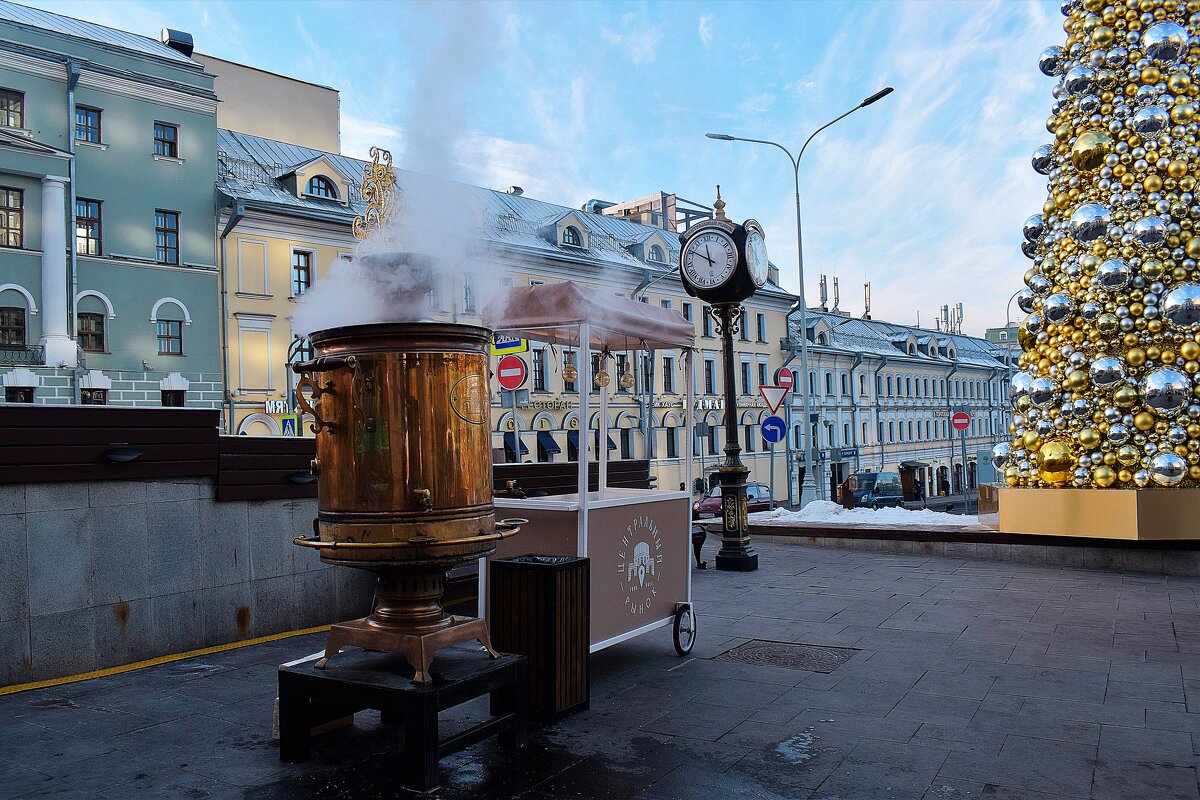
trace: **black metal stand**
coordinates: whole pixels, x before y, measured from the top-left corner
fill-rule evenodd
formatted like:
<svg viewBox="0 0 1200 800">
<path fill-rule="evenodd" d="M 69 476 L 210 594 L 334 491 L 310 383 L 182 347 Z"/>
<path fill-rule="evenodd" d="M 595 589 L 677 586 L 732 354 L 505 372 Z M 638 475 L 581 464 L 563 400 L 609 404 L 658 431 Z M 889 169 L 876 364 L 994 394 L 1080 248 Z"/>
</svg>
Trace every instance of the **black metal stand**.
<svg viewBox="0 0 1200 800">
<path fill-rule="evenodd" d="M 432 670 L 433 682 L 414 685 L 412 668 L 397 654 L 356 651 L 345 652 L 321 671 L 313 667 L 320 654 L 279 667 L 280 760 L 297 763 L 309 759 L 312 728 L 367 708 L 379 709 L 384 723 L 402 723 L 404 741 L 401 782 L 407 787 L 424 790 L 438 786 L 438 759 L 499 733 L 501 745 L 513 746 L 524 742 L 527 701 L 526 657 L 506 654 L 494 661 L 477 648 L 457 647 L 441 650 Z M 438 712 L 490 693 L 492 718 L 446 739 L 439 739 Z"/>
<path fill-rule="evenodd" d="M 740 460 L 741 449 L 738 440 L 738 415 L 734 363 L 733 335 L 741 326 L 741 308 L 739 304 L 722 304 L 713 306 L 713 314 L 723 341 L 723 355 L 725 422 L 725 461 L 717 470 L 722 492 L 722 546 L 715 559 L 717 570 L 752 571 L 758 568 L 758 556 L 751 545 L 748 530 L 748 511 L 745 481 L 750 472 Z"/>
</svg>

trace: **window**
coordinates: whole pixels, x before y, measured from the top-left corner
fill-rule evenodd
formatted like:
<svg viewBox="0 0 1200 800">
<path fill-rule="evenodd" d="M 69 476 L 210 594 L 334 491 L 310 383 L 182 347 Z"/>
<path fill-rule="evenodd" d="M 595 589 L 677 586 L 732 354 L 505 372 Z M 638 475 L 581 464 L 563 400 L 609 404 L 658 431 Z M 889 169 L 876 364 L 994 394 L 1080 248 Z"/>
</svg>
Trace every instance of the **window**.
<svg viewBox="0 0 1200 800">
<path fill-rule="evenodd" d="M 888 422 L 888 442 L 895 442 L 895 426 L 894 422 Z"/>
<path fill-rule="evenodd" d="M 748 312 L 744 306 L 740 310 L 739 336 L 742 341 L 750 341 L 750 334 L 748 326 Z"/>
<path fill-rule="evenodd" d="M 711 306 L 705 306 L 703 310 L 703 316 L 702 335 L 711 338 L 714 336 L 714 326 Z"/>
<path fill-rule="evenodd" d="M 745 432 L 745 448 L 746 452 L 754 452 L 754 441 L 755 435 L 754 426 L 749 425 L 744 426 Z"/>
<path fill-rule="evenodd" d="M 868 423 L 863 422 L 861 427 L 862 435 L 861 443 L 865 445 L 869 443 L 868 440 Z"/>
<path fill-rule="evenodd" d="M 913 441 L 913 424 L 910 420 L 907 424 L 908 439 Z"/>
<path fill-rule="evenodd" d="M 24 128 L 24 93 L 6 89 L 0 89 L 0 127 L 17 128 Z"/>
<path fill-rule="evenodd" d="M 849 378 L 846 373 L 842 373 L 840 377 L 841 379 L 841 395 L 849 395 Z"/>
<path fill-rule="evenodd" d="M 750 395 L 751 391 L 750 376 L 751 378 L 750 362 L 743 361 L 741 364 L 740 376 L 741 374 L 741 393 L 744 395 Z"/>
<path fill-rule="evenodd" d="M 324 176 L 318 175 L 309 179 L 305 191 L 307 195 L 313 197 L 336 200 L 338 198 L 335 184 L 328 178 Z"/>
<path fill-rule="evenodd" d="M 893 396 L 893 381 L 892 376 L 887 376 L 887 393 L 888 397 Z"/>
<path fill-rule="evenodd" d="M 531 354 L 533 391 L 546 392 L 546 352 L 544 348 L 533 349 Z"/>
<path fill-rule="evenodd" d="M 648 259 L 649 261 L 659 263 L 665 263 L 665 254 L 663 248 L 656 244 L 650 247 Z"/>
<path fill-rule="evenodd" d="M 158 355 L 182 355 L 182 322 L 177 320 L 165 320 L 159 319 L 157 325 Z"/>
<path fill-rule="evenodd" d="M 833 385 L 833 376 L 831 372 L 825 372 L 825 394 L 828 396 L 832 396 L 834 392 Z"/>
<path fill-rule="evenodd" d="M 620 449 L 621 458 L 627 460 L 632 459 L 632 430 L 627 428 L 622 428 L 619 433 Z"/>
<path fill-rule="evenodd" d="M 33 387 L 5 387 L 5 401 L 8 403 L 15 403 L 32 404 L 34 401 L 34 395 L 35 391 Z"/>
<path fill-rule="evenodd" d="M 673 306 L 672 300 L 665 298 L 660 299 L 660 304 L 662 308 L 670 310 Z"/>
<path fill-rule="evenodd" d="M 599 388 L 596 381 L 602 366 L 601 358 L 600 354 L 592 354 L 591 359 L 591 370 L 592 382 L 589 388 L 591 392 L 598 392 Z"/>
<path fill-rule="evenodd" d="M 677 428 L 673 427 L 669 427 L 665 429 L 666 439 L 666 458 L 678 458 Z"/>
<path fill-rule="evenodd" d="M 295 335 L 289 347 L 290 359 L 290 363 L 300 363 L 312 360 L 314 357 L 314 352 L 310 340 Z"/>
<path fill-rule="evenodd" d="M 568 365 L 578 368 L 576 351 L 566 351 L 564 354 L 564 368 Z M 577 381 L 568 381 L 564 379 L 564 392 L 577 392 Z"/>
<path fill-rule="evenodd" d="M 19 248 L 23 247 L 23 194 L 22 190 L 6 187 L 0 187 L 0 247 L 6 247 Z"/>
<path fill-rule="evenodd" d="M 474 278 L 469 274 L 464 274 L 462 287 L 463 289 L 463 313 L 476 313 L 475 302 Z"/>
<path fill-rule="evenodd" d="M 881 444 L 884 440 L 884 424 L 881 420 L 878 424 L 878 439 Z"/>
<path fill-rule="evenodd" d="M 0 307 L 0 346 L 9 346 L 24 347 L 26 343 L 26 309 L 17 307 Z"/>
<path fill-rule="evenodd" d="M 924 395 L 928 398 L 930 390 L 928 377 L 923 380 L 923 385 Z"/>
<path fill-rule="evenodd" d="M 693 305 L 689 302 L 682 302 L 682 316 L 689 322 L 693 322 Z"/>
<path fill-rule="evenodd" d="M 670 356 L 663 356 L 663 389 L 664 393 L 675 393 L 674 382 L 674 359 Z"/>
<path fill-rule="evenodd" d="M 911 378 L 905 378 L 905 392 L 906 396 L 912 396 L 912 382 Z"/>
<path fill-rule="evenodd" d="M 171 158 L 178 158 L 178 126 L 168 123 L 154 122 L 154 154 Z"/>
<path fill-rule="evenodd" d="M 161 390 L 161 405 L 164 407 L 185 407 L 186 403 L 186 390 Z"/>
<path fill-rule="evenodd" d="M 305 251 L 294 251 L 292 255 L 291 286 L 291 297 L 297 297 L 303 294 L 312 286 L 312 253 Z"/>
<path fill-rule="evenodd" d="M 860 374 L 860 394 L 865 394 L 866 390 L 865 386 L 866 380 L 865 375 Z"/>
<path fill-rule="evenodd" d="M 629 392 L 629 389 L 621 386 L 620 377 L 629 372 L 629 364 L 628 357 L 624 354 L 617 354 L 615 360 L 615 364 L 617 383 L 617 391 L 624 393 Z"/>
<path fill-rule="evenodd" d="M 758 384 L 760 386 L 765 386 L 770 385 L 767 378 L 767 364 L 759 361 L 757 370 Z"/>
<path fill-rule="evenodd" d="M 846 445 L 850 443 L 851 434 L 850 433 L 850 423 L 843 423 L 843 435 L 842 444 Z"/>
<path fill-rule="evenodd" d="M 706 394 L 715 394 L 715 361 L 706 358 L 704 365 L 704 390 Z"/>
<path fill-rule="evenodd" d="M 78 342 L 81 349 L 87 352 L 105 352 L 105 318 L 103 314 L 97 313 L 79 313 L 77 323 Z"/>
<path fill-rule="evenodd" d="M 713 455 L 717 454 L 717 433 L 718 429 L 716 425 L 710 425 L 708 437 L 708 454 Z"/>
<path fill-rule="evenodd" d="M 562 239 L 563 246 L 578 247 L 582 247 L 582 238 L 579 230 L 572 226 L 568 226 L 563 230 Z"/>
<path fill-rule="evenodd" d="M 107 389 L 90 389 L 84 388 L 80 390 L 80 401 L 82 405 L 107 405 Z"/>
<path fill-rule="evenodd" d="M 178 241 L 179 229 L 179 216 L 178 212 L 157 209 L 155 213 L 156 247 L 156 262 L 164 264 L 179 264 L 179 245 Z"/>
<path fill-rule="evenodd" d="M 76 252 L 81 255 L 97 256 L 102 254 L 101 237 L 101 205 L 100 201 L 81 198 L 76 199 Z"/>
<path fill-rule="evenodd" d="M 1008 341 L 1008 331 L 999 331 L 999 341 Z M 0 103 L 2 103 L 2 95 L 0 95 Z M 2 105 L 0 105 L 0 109 L 2 109 Z"/>
<path fill-rule="evenodd" d="M 101 110 L 84 106 L 76 105 L 76 125 L 75 138 L 80 141 L 98 144 L 101 143 Z"/>
<path fill-rule="evenodd" d="M 760 312 L 756 314 L 757 332 L 757 341 L 760 343 L 767 343 L 766 332 L 766 318 L 765 314 Z"/>
</svg>

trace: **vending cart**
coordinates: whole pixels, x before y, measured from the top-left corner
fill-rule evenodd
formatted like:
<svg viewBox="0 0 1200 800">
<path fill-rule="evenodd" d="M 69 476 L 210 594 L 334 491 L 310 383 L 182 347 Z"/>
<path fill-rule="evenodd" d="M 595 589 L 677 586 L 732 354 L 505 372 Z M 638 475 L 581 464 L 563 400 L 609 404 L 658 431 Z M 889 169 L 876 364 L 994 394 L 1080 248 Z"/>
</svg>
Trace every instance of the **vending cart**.
<svg viewBox="0 0 1200 800">
<path fill-rule="evenodd" d="M 674 645 L 681 656 L 691 651 L 697 634 L 696 616 L 691 602 L 690 537 L 690 491 L 661 488 L 638 489 L 608 486 L 608 379 L 594 382 L 591 353 L 599 354 L 601 371 L 609 354 L 630 351 L 682 350 L 685 375 L 681 407 L 686 430 L 681 449 L 685 490 L 692 486 L 694 326 L 675 311 L 616 296 L 610 292 L 566 282 L 509 289 L 484 309 L 484 325 L 496 332 L 576 351 L 578 398 L 578 479 L 575 493 L 529 498 L 496 496 L 497 513 L 529 519 L 520 536 L 499 543 L 493 558 L 505 558 L 525 553 L 589 557 L 591 563 L 590 648 L 591 653 L 659 628 L 672 626 Z M 480 564 L 479 589 L 480 605 L 487 605 L 487 565 Z M 597 489 L 589 491 L 589 465 L 592 458 L 597 462 Z M 590 429 L 592 399 L 599 401 L 595 436 Z M 589 389 L 598 386 L 595 398 Z"/>
</svg>

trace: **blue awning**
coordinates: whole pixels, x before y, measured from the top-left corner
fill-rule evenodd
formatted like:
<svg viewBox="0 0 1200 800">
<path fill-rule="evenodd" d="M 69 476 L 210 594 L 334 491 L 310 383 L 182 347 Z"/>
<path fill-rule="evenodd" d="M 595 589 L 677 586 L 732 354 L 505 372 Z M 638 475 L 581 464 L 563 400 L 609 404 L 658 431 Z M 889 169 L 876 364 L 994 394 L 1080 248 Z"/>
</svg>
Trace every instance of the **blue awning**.
<svg viewBox="0 0 1200 800">
<path fill-rule="evenodd" d="M 570 430 L 567 433 L 568 441 L 569 445 L 578 449 L 578 431 Z M 617 449 L 617 445 L 609 435 L 608 440 L 608 449 L 613 450 Z M 594 443 L 598 445 L 598 441 L 599 431 L 593 431 L 593 437 Z"/>
<path fill-rule="evenodd" d="M 548 454 L 556 454 L 561 452 L 560 448 L 557 444 L 554 438 L 549 432 L 543 431 L 537 431 L 537 439 L 539 444 Z"/>
<path fill-rule="evenodd" d="M 567 435 L 568 443 L 570 447 L 578 448 L 578 431 L 572 430 L 568 430 Z"/>
<path fill-rule="evenodd" d="M 607 436 L 608 450 L 614 450 L 618 448 L 611 436 Z M 593 431 L 593 436 L 594 444 L 598 446 L 599 440 L 599 431 Z"/>
<path fill-rule="evenodd" d="M 516 448 L 516 438 L 515 433 L 509 432 L 504 434 L 504 446 L 511 452 L 515 452 Z M 528 448 L 522 440 L 520 446 L 520 455 L 527 455 L 529 452 Z"/>
</svg>

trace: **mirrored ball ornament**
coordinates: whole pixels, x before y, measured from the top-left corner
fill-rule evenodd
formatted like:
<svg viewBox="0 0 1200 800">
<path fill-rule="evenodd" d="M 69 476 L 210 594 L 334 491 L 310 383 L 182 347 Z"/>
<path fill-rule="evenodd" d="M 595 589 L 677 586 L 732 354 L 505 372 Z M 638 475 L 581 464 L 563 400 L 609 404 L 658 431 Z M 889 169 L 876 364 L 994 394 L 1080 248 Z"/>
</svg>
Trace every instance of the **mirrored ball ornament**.
<svg viewBox="0 0 1200 800">
<path fill-rule="evenodd" d="M 1040 377 L 1034 379 L 1031 385 L 1029 395 L 1032 402 L 1039 407 L 1045 407 L 1053 403 L 1057 395 L 1057 387 L 1054 381 L 1047 377 Z"/>
<path fill-rule="evenodd" d="M 1148 217 L 1138 220 L 1134 227 L 1134 237 L 1138 243 L 1144 246 L 1158 246 L 1164 243 L 1167 237 L 1167 222 L 1159 217 Z"/>
<path fill-rule="evenodd" d="M 1093 68 L 1082 66 L 1076 66 L 1067 72 L 1062 83 L 1071 95 L 1083 95 L 1091 93 L 1096 88 L 1096 73 Z"/>
<path fill-rule="evenodd" d="M 1044 175 L 1048 175 L 1054 166 L 1054 148 L 1050 145 L 1040 145 L 1034 152 L 1031 161 L 1034 170 L 1038 173 Z"/>
<path fill-rule="evenodd" d="M 993 447 L 991 455 L 991 460 L 994 468 L 999 471 L 1004 469 L 1010 461 L 1012 454 L 1012 445 L 1008 442 L 1003 442 Z"/>
<path fill-rule="evenodd" d="M 1044 296 L 1048 294 L 1052 285 L 1050 281 L 1043 275 L 1039 273 L 1036 273 L 1028 278 L 1027 285 L 1036 296 Z"/>
<path fill-rule="evenodd" d="M 1122 445 L 1129 441 L 1131 437 L 1129 429 L 1125 426 L 1120 424 L 1110 426 L 1107 436 L 1108 441 L 1116 445 Z"/>
<path fill-rule="evenodd" d="M 1160 414 L 1172 414 L 1183 408 L 1191 397 L 1191 380 L 1186 374 L 1171 368 L 1165 367 L 1151 372 L 1142 379 L 1141 386 L 1146 407 Z"/>
<path fill-rule="evenodd" d="M 1151 137 L 1156 136 L 1166 129 L 1170 123 L 1168 114 L 1163 108 L 1156 106 L 1150 106 L 1142 109 L 1135 113 L 1132 119 L 1133 128 L 1138 134 L 1144 137 Z"/>
<path fill-rule="evenodd" d="M 1039 214 L 1034 214 L 1027 218 L 1023 225 L 1023 235 L 1026 240 L 1030 242 L 1035 242 L 1045 231 L 1045 224 L 1043 216 Z"/>
<path fill-rule="evenodd" d="M 1051 295 L 1043 301 L 1042 314 L 1047 322 L 1057 324 L 1064 322 L 1070 318 L 1074 310 L 1074 303 L 1068 295 L 1059 293 Z"/>
<path fill-rule="evenodd" d="M 1041 332 L 1044 326 L 1044 318 L 1039 314 L 1031 314 L 1025 319 L 1024 326 L 1028 332 L 1035 335 Z"/>
<path fill-rule="evenodd" d="M 1018 400 L 1028 396 L 1033 384 L 1033 378 L 1027 373 L 1024 372 L 1014 373 L 1010 381 L 1010 397 L 1014 406 Z"/>
<path fill-rule="evenodd" d="M 1107 291 L 1114 291 L 1124 289 L 1129 283 L 1132 277 L 1132 269 L 1123 261 L 1119 259 L 1110 259 L 1101 263 L 1097 268 L 1095 280 L 1098 287 Z"/>
<path fill-rule="evenodd" d="M 1092 362 L 1089 372 L 1092 383 L 1099 388 L 1104 389 L 1113 388 L 1125 379 L 1125 368 L 1119 359 L 1109 356 L 1101 356 Z"/>
<path fill-rule="evenodd" d="M 1018 307 L 1023 313 L 1028 314 L 1034 312 L 1034 294 L 1029 288 L 1021 289 L 1016 296 L 1016 300 Z"/>
<path fill-rule="evenodd" d="M 1187 29 L 1174 22 L 1161 22 L 1150 27 L 1142 36 L 1141 47 L 1151 59 L 1160 62 L 1173 62 L 1179 59 L 1187 50 L 1189 39 Z M 1047 51 L 1043 51 L 1043 58 Z"/>
<path fill-rule="evenodd" d="M 1200 326 L 1200 285 L 1192 283 L 1185 283 L 1174 288 L 1163 297 L 1160 305 L 1162 317 L 1171 325 L 1182 330 L 1191 331 Z"/>
<path fill-rule="evenodd" d="M 1102 313 L 1103 309 L 1101 305 L 1094 301 L 1087 301 L 1081 308 L 1080 312 L 1084 319 L 1088 321 L 1095 320 Z"/>
<path fill-rule="evenodd" d="M 1167 451 L 1155 455 L 1151 460 L 1149 470 L 1154 483 L 1163 486 L 1178 486 L 1188 474 L 1188 465 L 1186 460 L 1175 453 Z"/>
<path fill-rule="evenodd" d="M 1022 241 L 1020 247 L 1022 254 L 1031 260 L 1036 259 L 1038 244 L 1032 241 Z"/>
<path fill-rule="evenodd" d="M 1089 243 L 1105 235 L 1112 219 L 1110 210 L 1105 205 L 1092 203 L 1082 205 L 1072 214 L 1069 225 L 1071 234 L 1079 243 Z"/>
<path fill-rule="evenodd" d="M 1039 56 L 1038 64 L 1041 71 L 1044 75 L 1052 77 L 1058 75 L 1061 70 L 1062 50 L 1060 46 L 1054 45 L 1044 49 Z"/>
</svg>

